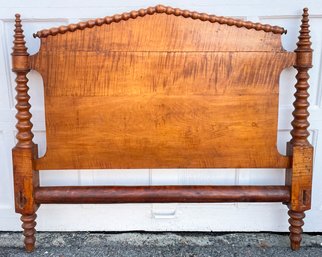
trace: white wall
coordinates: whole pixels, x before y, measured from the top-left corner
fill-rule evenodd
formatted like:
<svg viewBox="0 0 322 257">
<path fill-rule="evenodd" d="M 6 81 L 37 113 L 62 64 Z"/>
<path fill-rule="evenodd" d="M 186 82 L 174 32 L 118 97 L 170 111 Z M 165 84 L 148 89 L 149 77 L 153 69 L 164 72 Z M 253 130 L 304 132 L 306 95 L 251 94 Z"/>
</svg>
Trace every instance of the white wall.
<svg viewBox="0 0 322 257">
<path fill-rule="evenodd" d="M 149 1 L 135 0 L 115 1 L 93 0 L 64 1 L 60 0 L 50 1 L 20 1 L 16 0 L 8 1 L 0 0 L 0 176 L 0 230 L 20 230 L 19 215 L 14 213 L 11 150 L 15 143 L 14 75 L 11 71 L 11 55 L 14 13 L 21 13 L 28 47 L 31 54 L 37 52 L 40 40 L 32 38 L 32 33 L 42 29 L 123 12 L 155 5 L 160 3 L 174 7 L 268 23 L 285 27 L 289 31 L 283 38 L 284 48 L 290 51 L 295 50 L 302 10 L 306 6 L 310 8 L 312 38 L 314 53 L 314 67 L 310 72 L 310 103 L 311 141 L 315 148 L 313 195 L 312 211 L 307 212 L 305 231 L 322 231 L 322 189 L 319 185 L 322 178 L 321 172 L 322 138 L 321 132 L 322 126 L 321 60 L 322 32 L 322 1 L 299 1 L 287 0 L 254 1 L 250 0 L 216 1 L 207 0 L 193 1 Z M 280 204 L 252 204 L 231 203 L 227 204 L 136 204 L 114 205 L 42 205 L 38 212 L 38 230 L 126 230 L 223 231 L 287 231 L 287 208 Z M 284 170 L 243 170 L 239 169 L 221 170 L 184 170 L 161 170 L 57 171 L 41 171 L 41 185 L 73 185 L 120 184 L 131 185 L 180 184 L 247 184 L 256 185 L 266 184 L 279 185 L 284 183 Z M 295 79 L 295 69 L 288 69 L 281 74 L 280 112 L 278 144 L 280 151 L 285 153 L 285 144 L 290 139 L 289 135 Z M 29 76 L 35 140 L 40 145 L 40 154 L 44 154 L 45 144 L 45 130 L 41 79 L 36 72 L 31 72 Z"/>
</svg>

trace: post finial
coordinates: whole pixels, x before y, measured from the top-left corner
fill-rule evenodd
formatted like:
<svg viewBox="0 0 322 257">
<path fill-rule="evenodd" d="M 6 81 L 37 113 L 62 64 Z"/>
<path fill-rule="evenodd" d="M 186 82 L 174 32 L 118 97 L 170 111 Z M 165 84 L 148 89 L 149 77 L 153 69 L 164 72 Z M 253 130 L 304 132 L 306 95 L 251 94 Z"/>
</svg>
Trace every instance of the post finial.
<svg viewBox="0 0 322 257">
<path fill-rule="evenodd" d="M 304 8 L 303 11 L 302 17 L 301 24 L 300 34 L 298 38 L 299 40 L 297 44 L 298 48 L 294 51 L 307 51 L 312 52 L 311 45 L 310 36 L 309 23 L 309 19 L 308 8 Z"/>
<path fill-rule="evenodd" d="M 309 124 L 308 120 L 309 114 L 308 110 L 309 104 L 308 99 L 309 95 L 308 90 L 309 86 L 308 82 L 309 76 L 308 71 L 312 66 L 312 53 L 313 51 L 311 47 L 309 24 L 309 19 L 308 8 L 304 8 L 302 16 L 300 34 L 298 38 L 297 47 L 295 51 L 296 55 L 296 63 L 294 66 L 298 71 L 296 76 L 297 82 L 295 86 L 296 90 L 295 95 L 295 100 L 293 104 L 294 108 L 293 115 L 294 118 L 291 124 L 292 124 L 293 128 L 291 132 L 292 138 L 290 142 L 294 145 L 306 146 L 310 144 L 307 139 L 310 134 L 308 130 Z"/>
<path fill-rule="evenodd" d="M 26 43 L 24 39 L 24 36 L 20 16 L 20 14 L 16 14 L 15 17 L 15 28 L 14 33 L 15 31 L 14 38 L 14 42 L 13 40 L 14 45 L 13 47 L 13 51 L 12 55 L 29 55 L 27 51 Z"/>
</svg>

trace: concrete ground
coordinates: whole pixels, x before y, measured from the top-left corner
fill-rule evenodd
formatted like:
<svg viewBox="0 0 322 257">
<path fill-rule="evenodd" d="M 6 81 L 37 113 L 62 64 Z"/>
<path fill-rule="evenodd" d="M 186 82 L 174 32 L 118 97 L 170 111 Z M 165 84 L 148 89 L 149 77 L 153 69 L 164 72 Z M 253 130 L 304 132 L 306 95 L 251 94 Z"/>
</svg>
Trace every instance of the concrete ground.
<svg viewBox="0 0 322 257">
<path fill-rule="evenodd" d="M 14 233 L 0 232 L 0 257 L 12 257 L 16 256 L 23 257 L 46 256 L 65 257 L 75 256 L 102 257 L 120 257 L 137 257 L 141 256 L 148 257 L 162 257 L 166 256 L 173 257 L 214 257 L 218 256 L 223 257 L 229 256 L 238 257 L 264 256 L 285 257 L 289 256 L 312 257 L 322 257 L 322 234 L 318 235 L 303 235 L 302 247 L 298 252 L 293 252 L 289 247 L 288 234 L 258 233 L 146 233 L 142 232 L 128 233 L 91 233 L 87 232 L 67 233 L 48 233 L 43 232 L 37 233 L 37 247 L 36 251 L 30 254 L 26 253 L 23 248 L 21 233 Z"/>
</svg>

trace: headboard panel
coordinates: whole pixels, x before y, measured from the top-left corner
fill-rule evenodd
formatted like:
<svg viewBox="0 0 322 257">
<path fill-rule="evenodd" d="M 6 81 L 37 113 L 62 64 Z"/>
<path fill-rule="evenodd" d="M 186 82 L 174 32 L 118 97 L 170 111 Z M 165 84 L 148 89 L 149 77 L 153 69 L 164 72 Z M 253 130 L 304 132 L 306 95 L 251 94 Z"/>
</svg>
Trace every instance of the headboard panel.
<svg viewBox="0 0 322 257">
<path fill-rule="evenodd" d="M 278 81 L 281 70 L 295 64 L 295 55 L 283 50 L 281 46 L 281 28 L 230 19 L 221 20 L 215 16 L 203 16 L 195 13 L 200 18 L 190 19 L 188 15 L 169 15 L 165 12 L 155 12 L 150 15 L 145 14 L 135 19 L 106 18 L 98 20 L 102 26 L 86 23 L 39 32 L 35 34 L 41 38 L 40 52 L 30 58 L 31 68 L 40 72 L 44 80 L 47 139 L 47 150 L 45 156 L 36 160 L 36 169 L 103 168 L 159 168 L 280 167 L 290 167 L 289 157 L 281 156 L 277 150 Z"/>
</svg>

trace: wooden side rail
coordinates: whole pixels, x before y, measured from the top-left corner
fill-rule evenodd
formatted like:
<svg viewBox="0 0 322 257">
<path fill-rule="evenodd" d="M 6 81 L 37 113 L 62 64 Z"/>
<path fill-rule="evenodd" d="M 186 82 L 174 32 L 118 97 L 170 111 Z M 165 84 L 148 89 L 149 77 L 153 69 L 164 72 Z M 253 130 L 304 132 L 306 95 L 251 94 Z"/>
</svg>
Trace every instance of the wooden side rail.
<svg viewBox="0 0 322 257">
<path fill-rule="evenodd" d="M 57 187 L 40 187 L 35 190 L 35 201 L 39 204 L 52 204 L 56 203 L 69 204 L 92 203 L 161 203 L 178 202 L 182 203 L 209 202 L 290 202 L 290 188 L 286 186 L 197 186 L 59 186 Z"/>
</svg>

